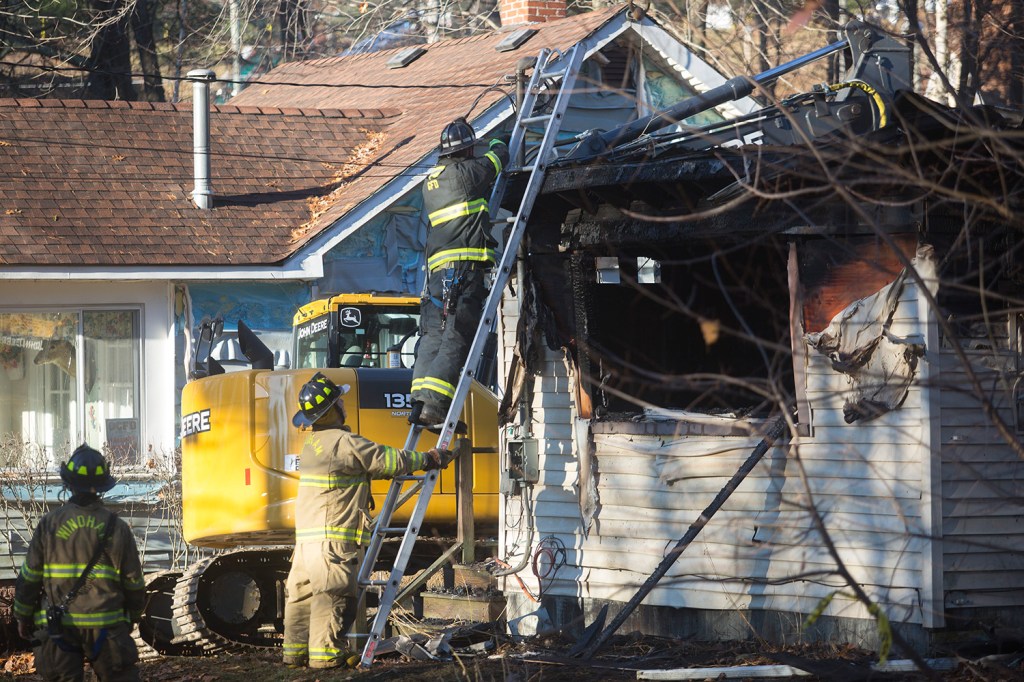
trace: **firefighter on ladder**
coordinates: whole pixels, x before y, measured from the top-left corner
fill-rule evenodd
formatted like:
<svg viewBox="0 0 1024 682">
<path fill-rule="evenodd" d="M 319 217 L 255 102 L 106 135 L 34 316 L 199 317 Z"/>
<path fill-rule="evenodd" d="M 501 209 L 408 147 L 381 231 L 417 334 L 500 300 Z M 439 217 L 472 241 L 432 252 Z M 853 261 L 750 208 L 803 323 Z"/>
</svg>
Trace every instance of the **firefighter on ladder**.
<svg viewBox="0 0 1024 682">
<path fill-rule="evenodd" d="M 488 198 L 494 182 L 509 159 L 506 142 L 498 139 L 490 140 L 487 153 L 476 159 L 474 152 L 476 139 L 473 129 L 462 117 L 446 125 L 441 135 L 438 165 L 429 172 L 423 184 L 424 211 L 429 221 L 426 249 L 427 278 L 421 304 L 421 339 L 417 353 L 412 384 L 413 408 L 409 419 L 412 423 L 435 428 L 443 422 L 455 392 L 457 378 L 465 362 L 487 295 L 490 269 L 494 263 L 497 243 L 492 236 Z"/>
<path fill-rule="evenodd" d="M 34 642 L 36 667 L 44 680 L 81 681 L 84 677 L 84 660 L 88 660 L 100 682 L 125 682 L 139 680 L 137 647 L 131 635 L 132 624 L 140 620 L 145 602 L 145 582 L 135 539 L 129 525 L 103 506 L 100 496 L 116 484 L 101 453 L 83 443 L 60 468 L 61 479 L 72 495 L 65 504 L 43 516 L 33 535 L 17 580 L 13 609 L 21 636 Z"/>
<path fill-rule="evenodd" d="M 380 445 L 351 432 L 345 424 L 347 416 L 342 398 L 349 385 L 338 386 L 319 371 L 299 390 L 299 409 L 293 418 L 293 425 L 307 430 L 300 458 L 299 486 L 295 504 L 296 545 L 286 587 L 283 658 L 286 665 L 325 669 L 357 664 L 360 657 L 348 648 L 347 636 L 357 614 L 358 572 L 363 554 L 362 547 L 369 538 L 370 480 L 391 478 L 420 470 L 444 468 L 453 458 L 449 450 L 411 451 Z"/>
</svg>

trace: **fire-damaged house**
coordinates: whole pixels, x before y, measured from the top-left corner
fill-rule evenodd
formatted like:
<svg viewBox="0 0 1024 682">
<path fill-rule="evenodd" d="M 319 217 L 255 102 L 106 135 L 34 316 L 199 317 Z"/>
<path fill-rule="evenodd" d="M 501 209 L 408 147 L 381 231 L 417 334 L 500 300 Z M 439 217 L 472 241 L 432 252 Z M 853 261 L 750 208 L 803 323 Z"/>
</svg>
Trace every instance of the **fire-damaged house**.
<svg viewBox="0 0 1024 682">
<path fill-rule="evenodd" d="M 510 627 L 521 634 L 594 623 L 605 604 L 610 615 L 634 607 L 621 628 L 678 636 L 789 639 L 803 632 L 879 646 L 891 630 L 917 650 L 928 647 L 936 630 L 1019 625 L 1024 601 L 1023 393 L 1024 289 L 1019 218 L 1023 185 L 1020 117 L 983 108 L 950 109 L 910 93 L 908 58 L 894 42 L 855 28 L 850 39 L 859 71 L 838 87 L 858 90 L 844 101 L 831 101 L 827 87 L 776 102 L 753 115 L 717 127 L 679 128 L 657 118 L 591 138 L 549 167 L 525 235 L 522 268 L 502 311 L 502 357 L 507 389 L 502 407 L 508 472 L 501 552 L 521 580 L 505 581 Z M 761 444 L 764 456 L 730 494 L 723 489 Z M 629 603 L 653 572 L 670 567 L 638 605 Z M 786 428 L 764 439 L 781 417 Z"/>
</svg>

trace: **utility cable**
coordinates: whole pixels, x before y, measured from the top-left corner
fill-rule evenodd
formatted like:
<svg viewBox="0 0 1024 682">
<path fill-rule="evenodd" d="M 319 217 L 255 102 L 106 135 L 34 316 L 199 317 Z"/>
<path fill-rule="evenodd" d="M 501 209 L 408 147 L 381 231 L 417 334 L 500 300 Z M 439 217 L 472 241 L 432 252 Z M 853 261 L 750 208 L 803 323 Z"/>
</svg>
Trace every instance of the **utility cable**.
<svg viewBox="0 0 1024 682">
<path fill-rule="evenodd" d="M 253 81 L 224 78 L 215 78 L 212 82 L 233 85 L 286 86 L 313 88 L 346 88 L 416 90 L 484 88 L 495 87 L 485 83 L 462 83 L 416 84 L 405 85 L 399 84 L 337 83 L 319 83 L 257 80 Z M 158 76 L 162 80 L 170 81 L 191 82 L 193 78 L 131 72 L 120 72 L 84 67 L 63 67 L 25 64 L 0 59 L 0 66 L 10 66 L 20 68 L 33 68 L 48 72 L 81 72 L 121 77 L 153 78 Z"/>
</svg>

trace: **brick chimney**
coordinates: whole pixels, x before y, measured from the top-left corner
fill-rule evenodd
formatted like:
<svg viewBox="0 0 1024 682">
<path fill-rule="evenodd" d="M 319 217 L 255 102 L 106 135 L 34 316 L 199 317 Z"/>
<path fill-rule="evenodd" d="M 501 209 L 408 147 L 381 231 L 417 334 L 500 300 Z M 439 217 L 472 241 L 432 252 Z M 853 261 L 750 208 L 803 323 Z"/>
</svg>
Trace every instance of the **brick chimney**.
<svg viewBox="0 0 1024 682">
<path fill-rule="evenodd" d="M 499 0 L 499 9 L 502 27 L 535 22 L 544 22 L 556 19 L 565 18 L 567 14 L 566 0 Z"/>
</svg>

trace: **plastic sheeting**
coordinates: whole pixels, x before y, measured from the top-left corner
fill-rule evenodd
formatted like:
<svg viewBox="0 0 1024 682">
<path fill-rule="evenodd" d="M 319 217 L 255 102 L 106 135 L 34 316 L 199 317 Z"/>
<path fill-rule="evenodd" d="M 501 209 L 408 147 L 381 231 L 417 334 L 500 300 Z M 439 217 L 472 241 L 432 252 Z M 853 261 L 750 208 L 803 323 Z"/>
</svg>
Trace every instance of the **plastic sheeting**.
<svg viewBox="0 0 1024 682">
<path fill-rule="evenodd" d="M 388 291 L 418 294 L 422 286 L 422 267 L 426 240 L 426 224 L 421 213 L 418 189 L 407 203 L 396 210 L 384 212 L 346 238 L 324 256 L 324 276 L 320 287 L 326 291 Z"/>
<path fill-rule="evenodd" d="M 909 272 L 904 270 L 895 280 L 877 293 L 854 302 L 836 316 L 824 331 L 805 335 L 810 346 L 831 359 L 833 369 L 851 377 L 851 387 L 844 404 L 844 418 L 847 423 L 868 420 L 898 408 L 906 397 L 916 372 L 918 359 L 926 353 L 924 345 L 893 336 L 889 329 Z M 935 294 L 937 284 L 934 255 L 931 247 L 923 246 L 918 249 L 914 263 L 918 273 Z"/>
<path fill-rule="evenodd" d="M 243 320 L 253 331 L 290 331 L 294 314 L 299 307 L 310 301 L 311 294 L 308 285 L 301 283 L 236 283 L 212 282 L 208 283 L 189 284 L 188 288 L 191 299 L 192 320 L 193 326 L 205 317 L 223 318 L 225 331 L 236 331 L 238 321 Z"/>
</svg>

